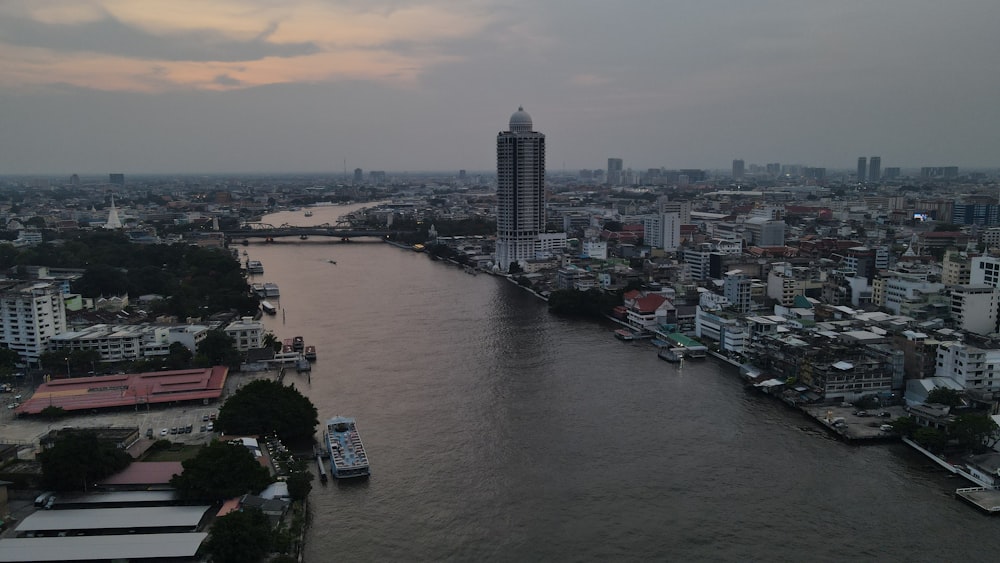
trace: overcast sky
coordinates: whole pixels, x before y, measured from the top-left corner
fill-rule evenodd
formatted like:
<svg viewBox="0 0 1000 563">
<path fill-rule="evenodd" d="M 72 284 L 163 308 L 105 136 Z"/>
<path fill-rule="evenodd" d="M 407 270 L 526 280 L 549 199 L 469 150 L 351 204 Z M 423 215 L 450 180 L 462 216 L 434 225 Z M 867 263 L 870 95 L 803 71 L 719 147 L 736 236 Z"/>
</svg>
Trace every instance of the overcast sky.
<svg viewBox="0 0 1000 563">
<path fill-rule="evenodd" d="M 420 170 L 495 170 L 495 136 L 520 104 L 533 116 L 535 129 L 547 135 L 548 169 L 604 168 L 608 157 L 621 157 L 629 168 L 727 168 L 735 157 L 750 163 L 779 162 L 852 169 L 858 156 L 881 155 L 883 166 L 998 166 L 1000 142 L 1000 0 L 423 0 L 6 0 L 0 4 L 0 174 L 231 172 L 319 172 L 349 169 Z"/>
</svg>

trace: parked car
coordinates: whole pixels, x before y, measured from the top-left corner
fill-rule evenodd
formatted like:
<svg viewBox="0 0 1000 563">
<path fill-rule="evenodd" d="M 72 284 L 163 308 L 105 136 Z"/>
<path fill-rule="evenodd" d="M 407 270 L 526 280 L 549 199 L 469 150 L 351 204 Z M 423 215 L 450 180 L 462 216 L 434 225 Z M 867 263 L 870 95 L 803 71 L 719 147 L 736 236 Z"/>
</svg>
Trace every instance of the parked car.
<svg viewBox="0 0 1000 563">
<path fill-rule="evenodd" d="M 176 427 L 172 427 L 170 430 L 170 434 L 172 435 L 176 435 L 178 432 L 178 428 Z"/>
<path fill-rule="evenodd" d="M 168 435 L 169 431 L 167 428 L 163 428 L 160 432 L 160 436 L 164 436 Z"/>
<path fill-rule="evenodd" d="M 206 430 L 209 432 L 215 431 L 214 430 L 214 423 L 211 423 L 211 422 L 206 426 Z"/>
<path fill-rule="evenodd" d="M 864 410 L 859 410 L 854 412 L 854 415 L 860 417 L 866 417 L 870 416 L 868 412 Z"/>
<path fill-rule="evenodd" d="M 878 414 L 879 417 L 888 418 L 892 416 L 893 415 L 889 412 L 884 411 L 880 412 Z"/>
<path fill-rule="evenodd" d="M 146 435 L 146 438 L 149 439 L 153 437 L 154 433 L 152 428 L 148 428 L 145 435 Z"/>
</svg>

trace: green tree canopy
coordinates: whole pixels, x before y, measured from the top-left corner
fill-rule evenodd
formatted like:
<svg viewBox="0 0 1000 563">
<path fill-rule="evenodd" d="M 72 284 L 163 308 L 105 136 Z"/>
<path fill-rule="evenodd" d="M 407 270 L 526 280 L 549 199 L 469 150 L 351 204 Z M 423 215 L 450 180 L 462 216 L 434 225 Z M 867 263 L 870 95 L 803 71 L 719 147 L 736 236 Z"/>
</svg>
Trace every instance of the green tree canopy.
<svg viewBox="0 0 1000 563">
<path fill-rule="evenodd" d="M 187 346 L 179 342 L 174 342 L 170 345 L 166 362 L 166 367 L 173 370 L 190 368 L 194 355 Z"/>
<path fill-rule="evenodd" d="M 223 432 L 263 435 L 274 433 L 285 442 L 296 444 L 311 442 L 319 422 L 317 410 L 310 400 L 293 387 L 268 380 L 255 380 L 243 386 L 224 403 L 219 412 L 217 425 Z"/>
<path fill-rule="evenodd" d="M 99 441 L 95 432 L 63 430 L 53 445 L 38 455 L 42 471 L 42 480 L 45 487 L 58 491 L 86 490 L 97 481 L 124 469 L 131 463 L 132 459 L 125 451 L 112 444 Z"/>
<path fill-rule="evenodd" d="M 258 509 L 231 512 L 217 519 L 212 526 L 205 548 L 213 563 L 251 563 L 260 561 L 270 552 L 273 541 L 273 532 L 266 516 Z"/>
<path fill-rule="evenodd" d="M 183 472 L 171 479 L 170 484 L 176 488 L 181 497 L 188 499 L 219 501 L 248 493 L 257 493 L 264 489 L 272 480 L 267 469 L 260 465 L 248 449 L 243 446 L 223 441 L 214 441 L 201 449 L 196 456 L 182 462 Z"/>
<path fill-rule="evenodd" d="M 958 406 L 962 404 L 962 396 L 961 392 L 951 389 L 943 387 L 936 387 L 929 392 L 925 403 L 933 403 L 940 404 L 952 407 Z"/>
<path fill-rule="evenodd" d="M 974 450 L 979 450 L 995 442 L 994 436 L 997 431 L 997 425 L 990 416 L 979 414 L 964 414 L 958 416 L 949 428 L 949 435 L 957 440 L 962 447 Z"/>
<path fill-rule="evenodd" d="M 235 369 L 239 367 L 240 355 L 235 346 L 235 340 L 223 331 L 218 329 L 207 331 L 205 338 L 197 346 L 197 353 L 196 362 L 203 367 L 219 365 L 225 365 Z"/>
</svg>

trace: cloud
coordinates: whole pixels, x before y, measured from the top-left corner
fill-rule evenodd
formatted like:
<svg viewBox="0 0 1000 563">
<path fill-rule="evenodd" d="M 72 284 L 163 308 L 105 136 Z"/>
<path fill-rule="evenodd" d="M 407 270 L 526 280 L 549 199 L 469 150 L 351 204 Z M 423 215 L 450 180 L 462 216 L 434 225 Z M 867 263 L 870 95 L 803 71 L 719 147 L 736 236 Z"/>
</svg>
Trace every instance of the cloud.
<svg viewBox="0 0 1000 563">
<path fill-rule="evenodd" d="M 302 0 L 285 2 L 220 0 L 209 2 L 187 0 L 134 2 L 130 0 L 82 0 L 77 4 L 55 0 L 40 0 L 36 3 L 0 5 L 0 75 L 8 85 L 25 87 L 64 84 L 103 90 L 159 91 L 173 89 L 229 89 L 281 83 L 365 79 L 403 84 L 414 81 L 429 67 L 462 58 L 452 42 L 475 35 L 490 19 L 474 2 L 459 6 L 428 0 L 400 7 Z"/>
</svg>

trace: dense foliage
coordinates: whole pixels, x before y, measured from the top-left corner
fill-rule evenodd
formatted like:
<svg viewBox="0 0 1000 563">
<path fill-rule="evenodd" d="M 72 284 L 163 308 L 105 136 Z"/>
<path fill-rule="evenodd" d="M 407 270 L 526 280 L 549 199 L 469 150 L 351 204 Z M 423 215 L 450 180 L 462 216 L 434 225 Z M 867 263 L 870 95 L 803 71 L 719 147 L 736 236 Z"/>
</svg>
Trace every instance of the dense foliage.
<svg viewBox="0 0 1000 563">
<path fill-rule="evenodd" d="M 110 231 L 82 231 L 56 243 L 46 243 L 21 249 L 4 246 L 0 249 L 0 268 L 31 265 L 85 269 L 84 275 L 73 284 L 73 290 L 87 297 L 109 296 L 127 294 L 134 298 L 145 294 L 159 294 L 170 298 L 150 306 L 152 313 L 175 315 L 182 318 L 235 310 L 243 314 L 251 314 L 257 308 L 257 300 L 250 296 L 238 262 L 225 250 L 182 244 L 139 245 L 131 243 L 125 235 Z"/>
<path fill-rule="evenodd" d="M 204 367 L 219 365 L 224 365 L 238 370 L 241 357 L 235 346 L 235 340 L 224 331 L 216 329 L 208 331 L 204 339 L 198 343 L 195 360 L 198 365 Z"/>
<path fill-rule="evenodd" d="M 551 312 L 559 314 L 596 317 L 602 317 L 610 313 L 616 306 L 621 304 L 621 296 L 616 292 L 606 292 L 595 289 L 584 291 L 572 289 L 563 289 L 554 291 L 549 295 L 548 306 Z"/>
<path fill-rule="evenodd" d="M 126 468 L 131 462 L 131 457 L 123 450 L 112 444 L 99 441 L 95 433 L 86 431 L 68 431 L 64 430 L 50 447 L 37 456 L 41 464 L 43 485 L 47 488 L 58 491 L 86 490 L 96 482 Z"/>
<path fill-rule="evenodd" d="M 316 428 L 319 423 L 317 410 L 310 400 L 293 387 L 269 380 L 255 380 L 243 386 L 225 402 L 220 409 L 217 424 L 219 429 L 228 433 L 253 434 L 258 435 L 276 434 L 282 441 L 293 444 L 304 444 L 312 441 Z"/>
<path fill-rule="evenodd" d="M 273 533 L 267 518 L 260 510 L 250 509 L 231 512 L 219 518 L 213 523 L 210 535 L 205 545 L 205 550 L 210 555 L 212 563 L 250 563 L 262 560 L 271 550 L 273 543 Z"/>
<path fill-rule="evenodd" d="M 171 479 L 170 484 L 177 489 L 182 498 L 198 500 L 219 501 L 250 493 L 257 493 L 264 489 L 271 481 L 269 471 L 257 462 L 252 453 L 244 446 L 223 441 L 214 441 L 201 449 L 195 457 L 182 462 L 183 472 Z"/>
</svg>

